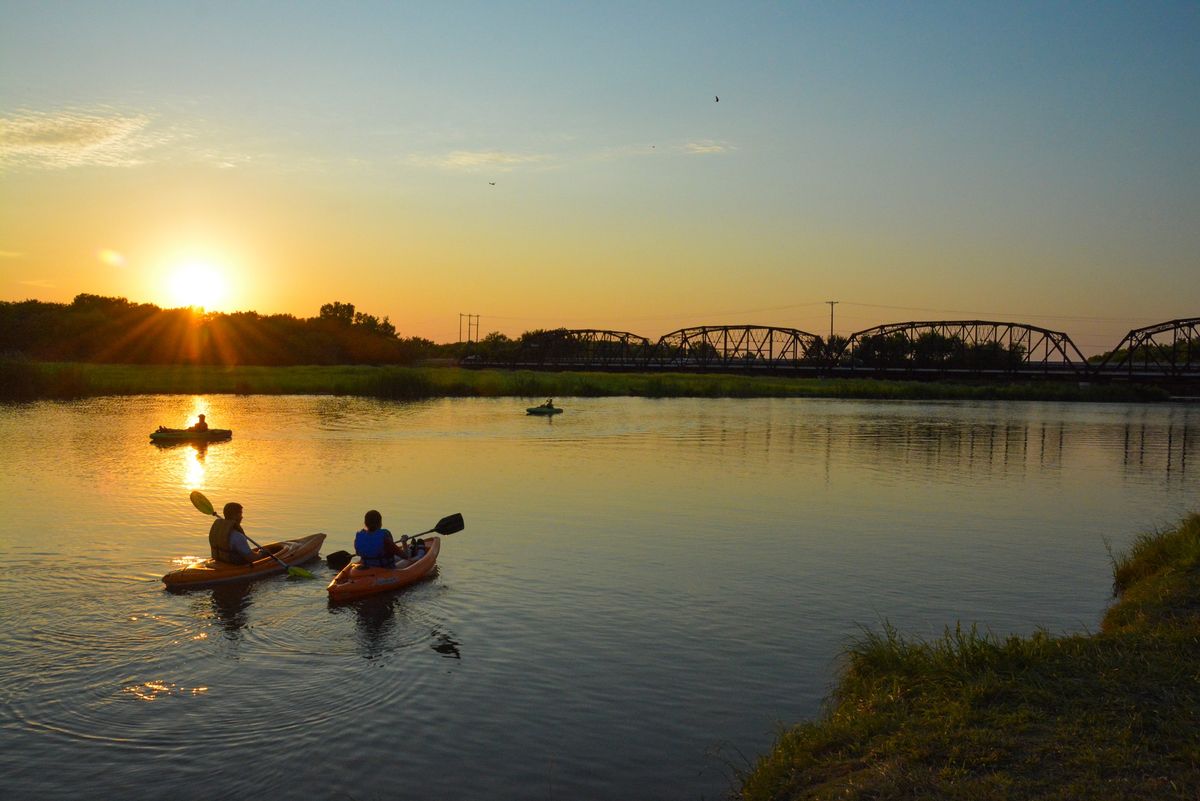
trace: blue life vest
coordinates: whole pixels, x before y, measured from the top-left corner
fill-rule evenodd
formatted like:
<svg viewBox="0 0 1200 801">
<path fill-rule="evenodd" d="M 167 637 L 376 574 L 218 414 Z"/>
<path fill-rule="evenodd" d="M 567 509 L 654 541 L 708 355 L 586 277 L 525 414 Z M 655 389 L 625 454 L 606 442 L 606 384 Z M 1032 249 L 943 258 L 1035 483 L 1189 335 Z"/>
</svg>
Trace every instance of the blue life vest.
<svg viewBox="0 0 1200 801">
<path fill-rule="evenodd" d="M 387 543 L 391 535 L 389 531 L 381 528 L 375 531 L 360 530 L 355 537 L 355 551 L 359 555 L 362 564 L 374 567 L 395 567 L 395 555 L 391 553 Z"/>
</svg>

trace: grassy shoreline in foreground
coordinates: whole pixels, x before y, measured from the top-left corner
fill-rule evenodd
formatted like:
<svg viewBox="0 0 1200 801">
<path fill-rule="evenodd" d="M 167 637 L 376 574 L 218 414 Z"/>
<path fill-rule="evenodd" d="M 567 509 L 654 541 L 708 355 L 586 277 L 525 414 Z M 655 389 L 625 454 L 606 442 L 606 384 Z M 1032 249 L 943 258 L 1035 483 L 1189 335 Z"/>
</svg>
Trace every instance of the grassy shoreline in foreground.
<svg viewBox="0 0 1200 801">
<path fill-rule="evenodd" d="M 744 776 L 738 797 L 747 801 L 817 799 L 1059 799 L 1155 799 L 1200 797 L 1200 629 L 1200 514 L 1192 514 L 1168 531 L 1140 537 L 1126 554 L 1113 559 L 1114 591 L 1119 600 L 1105 614 L 1098 634 L 998 638 L 957 628 L 932 642 L 907 640 L 891 629 L 865 636 L 847 650 L 845 667 L 821 719 L 783 731 L 774 747 Z"/>
<path fill-rule="evenodd" d="M 176 366 L 0 361 L 0 400 L 64 399 L 112 395 L 153 394 L 329 394 L 401 399 L 444 397 L 522 397 L 526 398 L 626 396 L 655 397 L 818 397 L 874 399 L 1048 400 L 1109 402 L 1167 400 L 1168 394 L 1159 388 L 1139 385 L 1080 385 L 1073 383 L 961 383 L 832 378 L 795 378 L 717 374 L 653 373 L 544 372 L 446 367 L 380 367 L 359 365 L 264 367 Z"/>
</svg>

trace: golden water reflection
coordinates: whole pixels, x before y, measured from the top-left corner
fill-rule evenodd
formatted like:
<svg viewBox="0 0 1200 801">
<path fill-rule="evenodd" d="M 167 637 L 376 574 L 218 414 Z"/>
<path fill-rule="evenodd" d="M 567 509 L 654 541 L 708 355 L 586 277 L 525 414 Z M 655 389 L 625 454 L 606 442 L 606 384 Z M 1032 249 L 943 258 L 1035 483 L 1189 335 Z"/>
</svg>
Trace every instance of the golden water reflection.
<svg viewBox="0 0 1200 801">
<path fill-rule="evenodd" d="M 207 450 L 204 445 L 193 445 L 185 450 L 184 467 L 185 473 L 183 489 L 190 491 L 200 488 L 203 484 L 205 473 L 205 466 L 204 462 Z"/>
<path fill-rule="evenodd" d="M 133 696 L 140 700 L 150 702 L 169 696 L 196 696 L 207 692 L 209 688 L 205 686 L 187 687 L 160 680 L 152 680 L 137 684 L 124 687 L 122 692 Z"/>
</svg>

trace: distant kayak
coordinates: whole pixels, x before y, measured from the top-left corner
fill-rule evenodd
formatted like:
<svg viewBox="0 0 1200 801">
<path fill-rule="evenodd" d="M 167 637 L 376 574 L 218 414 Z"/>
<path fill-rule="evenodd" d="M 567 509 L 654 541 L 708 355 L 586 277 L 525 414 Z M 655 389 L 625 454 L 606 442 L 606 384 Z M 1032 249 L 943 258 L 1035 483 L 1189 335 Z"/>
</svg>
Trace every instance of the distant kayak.
<svg viewBox="0 0 1200 801">
<path fill-rule="evenodd" d="M 162 580 L 168 589 L 183 589 L 204 587 L 231 582 L 244 581 L 283 572 L 287 569 L 273 558 L 265 557 L 247 565 L 232 565 L 208 559 L 171 572 L 163 576 Z M 316 557 L 326 537 L 323 532 L 296 539 L 268 544 L 266 548 L 290 567 L 304 562 Z"/>
<path fill-rule="evenodd" d="M 185 441 L 204 442 L 228 439 L 232 437 L 232 430 L 224 429 L 211 429 L 201 432 L 185 429 L 162 428 L 150 434 L 150 440 L 164 442 Z"/>
<path fill-rule="evenodd" d="M 435 568 L 440 548 L 441 537 L 429 537 L 424 539 L 427 551 L 419 560 L 399 560 L 396 568 L 369 567 L 356 562 L 345 566 L 327 586 L 330 600 L 336 603 L 356 600 L 364 597 L 405 587 L 426 577 Z"/>
<path fill-rule="evenodd" d="M 547 416 L 562 413 L 564 409 L 556 407 L 537 406 L 535 407 L 531 407 L 526 410 L 528 415 L 536 415 Z"/>
</svg>

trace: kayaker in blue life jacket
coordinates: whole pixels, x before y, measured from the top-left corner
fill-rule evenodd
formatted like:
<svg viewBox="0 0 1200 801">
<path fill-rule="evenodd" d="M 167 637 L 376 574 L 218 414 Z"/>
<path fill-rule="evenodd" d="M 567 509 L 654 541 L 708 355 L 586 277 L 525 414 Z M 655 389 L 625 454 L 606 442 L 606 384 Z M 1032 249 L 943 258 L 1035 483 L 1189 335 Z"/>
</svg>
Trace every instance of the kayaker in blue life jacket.
<svg viewBox="0 0 1200 801">
<path fill-rule="evenodd" d="M 191 426 L 186 430 L 200 433 L 208 431 L 208 425 L 206 422 L 204 414 L 198 414 L 198 422 L 192 426 Z"/>
<path fill-rule="evenodd" d="M 241 524 L 243 517 L 243 506 L 235 502 L 229 502 L 223 508 L 224 518 L 217 518 L 213 523 L 209 533 L 209 540 L 212 558 L 224 563 L 231 564 L 247 565 L 264 556 L 258 549 L 251 548 Z"/>
<path fill-rule="evenodd" d="M 407 549 L 396 544 L 390 531 L 382 528 L 382 514 L 375 510 L 369 510 L 364 517 L 364 529 L 355 534 L 355 550 L 360 558 L 361 563 L 368 566 L 392 568 L 396 567 L 396 557 L 403 559 L 408 557 Z M 402 537 L 402 542 L 406 541 L 408 537 Z"/>
</svg>

